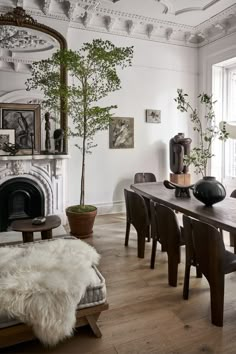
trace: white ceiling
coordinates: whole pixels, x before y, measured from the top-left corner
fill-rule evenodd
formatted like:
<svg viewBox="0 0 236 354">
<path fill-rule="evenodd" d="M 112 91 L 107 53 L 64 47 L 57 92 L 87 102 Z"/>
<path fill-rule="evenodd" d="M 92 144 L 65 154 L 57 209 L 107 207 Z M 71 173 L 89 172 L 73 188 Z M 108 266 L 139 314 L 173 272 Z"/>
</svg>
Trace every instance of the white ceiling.
<svg viewBox="0 0 236 354">
<path fill-rule="evenodd" d="M 236 0 L 0 0 L 0 12 L 4 13 L 16 6 L 21 6 L 33 16 L 40 16 L 40 21 L 43 22 L 42 16 L 59 20 L 67 21 L 69 26 L 102 32 L 109 32 L 117 35 L 128 36 L 149 40 L 176 44 L 188 46 L 202 46 L 220 37 L 222 37 L 236 31 Z"/>
</svg>

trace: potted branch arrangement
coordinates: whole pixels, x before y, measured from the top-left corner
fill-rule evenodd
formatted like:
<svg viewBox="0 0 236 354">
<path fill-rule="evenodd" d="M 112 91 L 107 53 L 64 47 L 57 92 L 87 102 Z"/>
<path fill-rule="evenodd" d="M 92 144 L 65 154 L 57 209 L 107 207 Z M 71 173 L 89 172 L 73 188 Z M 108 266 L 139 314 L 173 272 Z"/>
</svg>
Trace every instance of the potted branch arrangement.
<svg viewBox="0 0 236 354">
<path fill-rule="evenodd" d="M 193 193 L 196 198 L 201 201 L 207 206 L 210 206 L 224 199 L 226 194 L 224 186 L 213 177 L 211 176 L 207 176 L 207 166 L 209 161 L 214 155 L 211 150 L 213 141 L 216 139 L 223 141 L 227 140 L 228 134 L 224 128 L 222 129 L 217 126 L 215 118 L 214 105 L 217 101 L 213 101 L 213 96 L 205 93 L 199 94 L 198 98 L 200 104 L 204 106 L 205 116 L 204 114 L 205 121 L 201 121 L 198 110 L 191 105 L 188 98 L 188 94 L 184 93 L 182 89 L 177 89 L 177 97 L 174 99 L 177 104 L 177 109 L 181 111 L 190 113 L 190 119 L 193 125 L 193 129 L 198 135 L 198 146 L 196 146 L 191 150 L 189 155 L 184 155 L 184 163 L 186 166 L 193 165 L 195 169 L 194 173 L 201 174 L 202 178 L 194 186 Z"/>
<path fill-rule="evenodd" d="M 27 80 L 27 89 L 39 89 L 43 91 L 45 97 L 44 104 L 49 111 L 56 108 L 60 103 L 60 98 L 65 98 L 65 107 L 72 123 L 67 132 L 68 136 L 76 139 L 75 145 L 81 153 L 80 204 L 67 207 L 66 212 L 71 230 L 71 234 L 81 238 L 87 237 L 92 234 L 93 224 L 98 209 L 94 206 L 85 204 L 85 177 L 86 157 L 96 145 L 94 142 L 95 133 L 108 129 L 113 109 L 117 108 L 116 104 L 104 107 L 99 106 L 97 103 L 111 92 L 121 89 L 121 82 L 117 73 L 118 68 L 123 69 L 128 66 L 131 66 L 133 54 L 133 47 L 117 47 L 109 41 L 104 41 L 100 39 L 96 39 L 89 43 L 84 43 L 78 51 L 66 50 L 62 50 L 58 51 L 49 59 L 34 63 L 32 69 L 31 78 Z M 70 76 L 70 84 L 63 86 L 60 80 L 60 74 L 59 69 L 60 65 L 67 69 Z"/>
</svg>

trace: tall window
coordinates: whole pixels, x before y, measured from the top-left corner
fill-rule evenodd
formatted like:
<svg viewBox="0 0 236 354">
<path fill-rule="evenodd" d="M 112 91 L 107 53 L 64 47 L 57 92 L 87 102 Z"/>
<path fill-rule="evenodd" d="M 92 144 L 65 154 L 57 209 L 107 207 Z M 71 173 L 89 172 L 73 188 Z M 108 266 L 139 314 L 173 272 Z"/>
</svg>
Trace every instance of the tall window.
<svg viewBox="0 0 236 354">
<path fill-rule="evenodd" d="M 217 125 L 221 121 L 236 121 L 236 58 L 226 61 L 213 66 L 212 73 L 212 90 L 214 99 L 218 101 L 215 106 L 216 119 Z M 225 181 L 235 177 L 236 179 L 236 140 L 233 139 L 229 139 L 224 143 L 218 140 L 214 142 L 212 151 L 215 155 L 211 162 L 211 174 L 220 180 Z"/>
</svg>

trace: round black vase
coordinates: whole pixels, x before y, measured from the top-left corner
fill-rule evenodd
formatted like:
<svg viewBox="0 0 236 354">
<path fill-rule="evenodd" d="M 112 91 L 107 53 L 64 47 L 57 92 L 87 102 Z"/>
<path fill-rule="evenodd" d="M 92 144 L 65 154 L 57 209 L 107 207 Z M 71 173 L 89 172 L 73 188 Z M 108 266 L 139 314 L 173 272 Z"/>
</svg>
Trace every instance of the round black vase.
<svg viewBox="0 0 236 354">
<path fill-rule="evenodd" d="M 207 176 L 205 177 L 204 177 L 195 184 L 193 188 L 193 193 L 194 197 L 203 203 L 207 206 L 212 206 L 212 205 L 221 201 L 225 198 L 226 194 L 226 192 L 224 186 L 218 181 L 217 181 L 215 177 Z"/>
</svg>

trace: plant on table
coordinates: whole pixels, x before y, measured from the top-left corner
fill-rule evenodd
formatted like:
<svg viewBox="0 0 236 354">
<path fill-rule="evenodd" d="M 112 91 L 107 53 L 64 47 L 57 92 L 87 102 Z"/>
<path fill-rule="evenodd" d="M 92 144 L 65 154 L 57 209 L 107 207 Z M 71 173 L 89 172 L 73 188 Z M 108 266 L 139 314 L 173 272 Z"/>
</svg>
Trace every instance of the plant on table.
<svg viewBox="0 0 236 354">
<path fill-rule="evenodd" d="M 200 118 L 198 110 L 191 105 L 188 99 L 188 94 L 184 93 L 182 89 L 178 89 L 177 92 L 178 96 L 174 99 L 177 103 L 177 109 L 183 112 L 190 112 L 190 119 L 193 124 L 193 130 L 198 133 L 198 145 L 191 150 L 189 155 L 184 155 L 184 162 L 186 166 L 193 165 L 197 174 L 199 173 L 203 176 L 206 176 L 207 172 L 207 166 L 208 162 L 214 155 L 211 150 L 213 141 L 217 138 L 224 141 L 228 138 L 228 134 L 224 128 L 220 129 L 216 124 L 214 108 L 215 100 L 214 102 L 212 96 L 205 93 L 199 94 L 198 97 L 200 104 L 204 106 L 205 113 L 204 117 L 205 119 L 204 123 Z"/>
<path fill-rule="evenodd" d="M 86 154 L 90 153 L 95 146 L 94 141 L 95 134 L 99 131 L 108 130 L 109 122 L 112 116 L 112 112 L 117 106 L 113 105 L 102 107 L 97 103 L 111 92 L 121 89 L 121 82 L 117 73 L 118 68 L 124 68 L 131 65 L 133 54 L 133 47 L 117 47 L 109 41 L 104 41 L 100 39 L 96 39 L 89 43 L 84 43 L 78 51 L 66 50 L 58 50 L 51 58 L 34 63 L 32 67 L 31 78 L 27 80 L 27 89 L 39 89 L 43 91 L 45 97 L 44 102 L 44 106 L 53 111 L 58 110 L 61 98 L 65 101 L 65 108 L 73 123 L 68 130 L 67 135 L 77 139 L 75 145 L 80 151 L 82 155 L 81 165 L 80 204 L 69 208 L 74 212 L 85 212 L 96 209 L 94 206 L 85 205 L 85 170 Z M 60 64 L 70 73 L 70 85 L 62 85 L 60 78 Z"/>
</svg>

